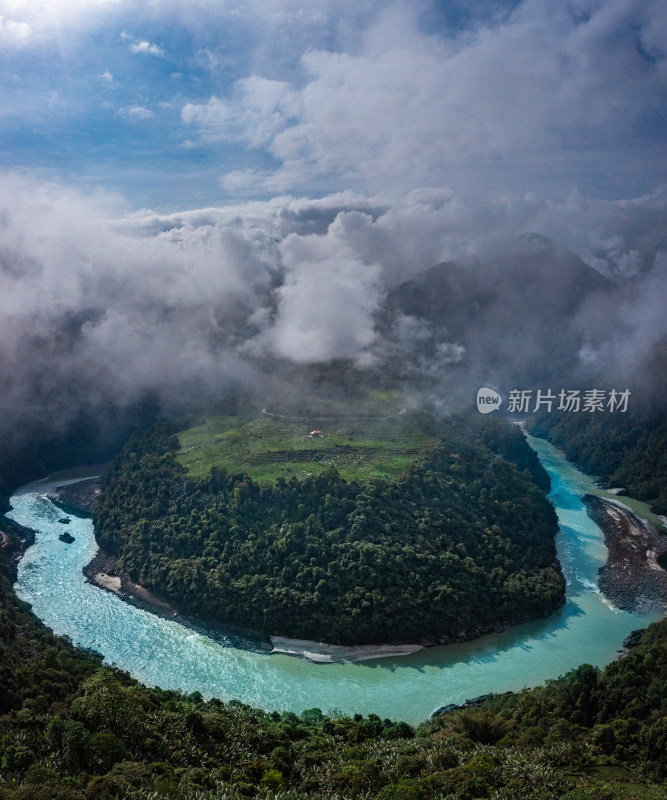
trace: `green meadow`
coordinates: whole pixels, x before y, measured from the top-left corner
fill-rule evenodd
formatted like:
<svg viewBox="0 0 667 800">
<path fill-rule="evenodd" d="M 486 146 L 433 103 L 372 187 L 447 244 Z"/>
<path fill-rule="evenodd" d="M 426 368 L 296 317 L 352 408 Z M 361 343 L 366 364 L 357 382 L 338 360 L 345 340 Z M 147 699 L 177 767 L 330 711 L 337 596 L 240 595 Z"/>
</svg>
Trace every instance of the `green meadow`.
<svg viewBox="0 0 667 800">
<path fill-rule="evenodd" d="M 277 478 L 304 477 L 309 474 L 316 475 L 333 467 L 347 480 L 367 480 L 373 478 L 396 478 L 434 443 L 434 437 L 423 431 L 396 394 L 374 392 L 355 406 L 340 407 L 333 404 L 318 410 L 317 415 L 297 416 L 281 415 L 264 410 L 249 416 L 216 416 L 204 419 L 201 423 L 178 434 L 180 447 L 177 458 L 191 477 L 203 479 L 215 465 L 229 472 L 244 472 L 257 482 L 273 481 Z M 321 431 L 321 435 L 310 436 L 313 431 Z"/>
</svg>

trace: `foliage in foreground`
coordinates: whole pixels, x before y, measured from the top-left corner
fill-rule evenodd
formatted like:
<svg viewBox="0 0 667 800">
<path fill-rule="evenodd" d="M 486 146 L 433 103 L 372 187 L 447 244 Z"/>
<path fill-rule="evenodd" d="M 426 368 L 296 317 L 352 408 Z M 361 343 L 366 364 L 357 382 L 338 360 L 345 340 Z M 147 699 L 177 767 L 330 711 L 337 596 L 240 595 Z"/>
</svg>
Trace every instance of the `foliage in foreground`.
<svg viewBox="0 0 667 800">
<path fill-rule="evenodd" d="M 306 798 L 401 800 L 500 798 L 587 800 L 667 798 L 667 621 L 650 626 L 638 647 L 600 672 L 587 664 L 538 689 L 492 697 L 481 707 L 444 715 L 417 727 L 372 716 L 325 716 L 317 708 L 303 713 L 265 713 L 236 702 L 204 701 L 198 693 L 188 695 L 147 688 L 47 632 L 15 596 L 3 575 L 0 593 L 0 800 L 162 800 L 228 800 L 253 797 L 299 800 Z"/>
</svg>

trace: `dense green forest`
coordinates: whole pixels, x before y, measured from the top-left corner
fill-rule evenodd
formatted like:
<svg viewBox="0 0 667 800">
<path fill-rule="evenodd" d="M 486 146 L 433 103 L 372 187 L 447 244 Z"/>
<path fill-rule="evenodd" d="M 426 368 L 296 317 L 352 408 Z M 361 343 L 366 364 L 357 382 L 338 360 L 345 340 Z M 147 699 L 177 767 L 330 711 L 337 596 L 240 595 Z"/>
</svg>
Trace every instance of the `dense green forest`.
<svg viewBox="0 0 667 800">
<path fill-rule="evenodd" d="M 667 798 L 667 621 L 651 626 L 637 647 L 602 671 L 585 665 L 535 690 L 489 697 L 480 707 L 446 713 L 416 727 L 370 715 L 323 715 L 316 707 L 301 714 L 260 711 L 234 701 L 227 703 L 143 686 L 117 669 L 101 666 L 99 658 L 77 650 L 44 628 L 14 594 L 4 568 L 0 570 L 0 800 L 239 800 L 246 797 L 304 800 L 308 798 L 395 800 L 498 798 L 502 800 L 612 800 L 619 798 Z"/>
<path fill-rule="evenodd" d="M 13 525 L 0 517 L 0 528 L 9 533 L 9 545 L 0 550 L 0 800 L 239 800 L 249 797 L 301 800 L 324 797 L 333 800 L 466 800 L 488 797 L 504 800 L 612 800 L 623 797 L 650 800 L 667 797 L 667 621 L 651 626 L 636 647 L 601 671 L 585 665 L 534 690 L 491 696 L 478 707 L 445 713 L 414 728 L 402 722 L 358 715 L 322 714 L 316 707 L 301 714 L 259 711 L 237 702 L 226 702 L 143 686 L 117 669 L 101 666 L 101 657 L 80 651 L 45 628 L 13 593 L 7 559 L 17 547 Z M 488 469 L 528 480 L 496 455 L 501 452 L 544 481 L 531 451 L 520 447 L 518 431 L 493 420 L 470 446 L 479 455 L 486 454 Z M 173 438 L 165 430 L 134 438 L 131 451 L 138 471 L 144 458 L 171 479 L 181 472 L 173 467 Z M 206 500 L 210 490 L 209 483 L 187 486 Z M 154 502 L 168 502 L 155 483 Z"/>
<path fill-rule="evenodd" d="M 564 582 L 557 563 L 554 540 L 557 523 L 554 510 L 534 479 L 548 489 L 548 477 L 518 429 L 504 422 L 458 420 L 437 424 L 437 443 L 398 480 L 345 481 L 333 468 L 315 476 L 257 483 L 245 474 L 213 468 L 205 480 L 190 479 L 175 457 L 179 440 L 167 429 L 159 427 L 134 435 L 111 466 L 94 517 L 97 542 L 117 559 L 131 578 L 190 613 L 268 633 L 347 644 L 445 641 L 473 635 L 497 623 L 516 622 L 547 614 L 563 602 Z M 433 436 L 435 423 L 429 416 L 424 421 Z"/>
<path fill-rule="evenodd" d="M 648 502 L 657 514 L 667 514 L 667 414 L 641 409 L 636 413 L 611 414 L 607 413 L 563 413 L 543 414 L 528 420 L 527 427 L 533 435 L 544 437 L 564 450 L 568 458 L 585 471 L 598 476 L 609 486 L 623 487 L 627 495 Z"/>
</svg>

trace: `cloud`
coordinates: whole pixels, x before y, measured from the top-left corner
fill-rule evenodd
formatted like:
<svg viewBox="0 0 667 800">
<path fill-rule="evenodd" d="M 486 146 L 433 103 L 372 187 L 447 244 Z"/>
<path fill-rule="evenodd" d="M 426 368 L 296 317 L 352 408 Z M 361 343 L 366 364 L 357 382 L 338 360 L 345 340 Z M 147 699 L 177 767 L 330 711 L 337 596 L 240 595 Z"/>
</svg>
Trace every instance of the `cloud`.
<svg viewBox="0 0 667 800">
<path fill-rule="evenodd" d="M 219 396 L 228 386 L 265 384 L 284 372 L 347 358 L 361 369 L 402 368 L 410 378 L 459 381 L 472 367 L 520 371 L 523 356 L 544 364 L 545 332 L 518 351 L 512 341 L 492 342 L 500 356 L 492 366 L 484 361 L 483 341 L 407 313 L 390 316 L 384 298 L 403 282 L 439 262 L 457 260 L 474 276 L 480 264 L 510 265 L 519 235 L 535 232 L 549 236 L 622 286 L 621 299 L 589 305 L 572 321 L 572 338 L 582 342 L 580 362 L 592 368 L 635 368 L 665 335 L 667 212 L 665 113 L 667 106 L 667 9 L 659 0 L 580 0 L 567 4 L 543 0 L 488 5 L 460 23 L 450 22 L 448 4 L 329 0 L 307 6 L 297 0 L 254 0 L 233 6 L 209 0 L 151 3 L 72 0 L 48 3 L 0 0 L 0 45 L 6 48 L 6 75 L 13 75 L 13 48 L 22 43 L 22 63 L 31 70 L 6 104 L 18 123 L 2 133 L 34 130 L 49 137 L 44 155 L 28 140 L 30 160 L 41 172 L 35 180 L 4 173 L 0 193 L 0 416 L 9 427 L 29 404 L 59 405 L 62 423 L 79 408 L 99 408 L 109 401 L 127 407 L 151 392 L 166 405 Z M 89 187 L 102 175 L 108 186 L 130 185 L 143 204 L 149 186 L 161 208 L 185 208 L 184 185 L 203 207 L 169 213 L 129 210 L 133 198 L 68 189 L 66 175 Z M 100 84 L 114 86 L 116 117 L 107 128 L 99 124 Z M 66 157 L 74 118 L 97 146 Z M 61 185 L 42 183 L 56 152 Z M 40 83 L 58 42 L 58 61 L 47 89 Z M 51 90 L 57 90 L 58 108 L 46 108 Z M 127 151 L 127 122 L 138 152 Z M 16 144 L 15 167 L 27 164 Z M 170 60 L 134 59 L 127 52 Z"/>
<path fill-rule="evenodd" d="M 0 199 L 0 361 L 7 383 L 2 407 L 19 408 L 48 387 L 65 402 L 76 402 L 77 392 L 89 398 L 113 397 L 127 403 L 153 388 L 166 397 L 177 397 L 185 385 L 214 392 L 235 375 L 250 375 L 262 361 L 273 356 L 297 364 L 319 363 L 342 357 L 364 364 L 370 351 L 381 354 L 376 315 L 388 289 L 440 261 L 453 258 L 489 260 L 507 252 L 514 236 L 537 227 L 548 233 L 571 229 L 574 218 L 578 223 L 570 241 L 584 257 L 594 251 L 603 263 L 632 261 L 634 270 L 622 316 L 629 322 L 595 349 L 603 362 L 613 353 L 645 352 L 662 335 L 659 315 L 666 299 L 665 275 L 667 193 L 612 203 L 570 201 L 561 205 L 531 197 L 511 202 L 502 197 L 466 197 L 447 190 L 419 190 L 393 206 L 387 198 L 367 198 L 347 192 L 316 199 L 277 197 L 270 201 L 162 215 L 150 213 L 126 214 L 113 198 L 84 194 L 58 186 L 46 187 L 5 174 Z M 433 357 L 439 371 L 464 365 L 468 356 L 458 341 L 438 340 Z M 433 331 L 408 317 L 395 330 L 398 344 L 428 339 Z M 598 322 L 593 315 L 580 323 L 593 329 Z"/>
<path fill-rule="evenodd" d="M 113 198 L 87 196 L 59 187 L 41 187 L 7 175 L 0 196 L 2 231 L 0 250 L 0 368 L 5 378 L 0 406 L 5 421 L 20 418 L 24 407 L 47 402 L 62 406 L 64 417 L 84 405 L 92 409 L 113 402 L 126 406 L 151 391 L 167 402 L 175 402 L 193 392 L 205 396 L 250 375 L 252 368 L 239 359 L 238 342 L 256 308 L 270 293 L 270 276 L 260 241 L 254 243 L 252 234 L 231 226 L 213 227 L 186 222 L 183 226 L 141 236 L 111 218 L 119 214 Z"/>
<path fill-rule="evenodd" d="M 365 264 L 353 250 L 336 239 L 335 232 L 333 236 L 300 236 L 290 233 L 281 243 L 280 252 L 285 270 L 285 281 L 276 291 L 278 311 L 274 324 L 262 334 L 259 341 L 276 354 L 298 364 L 319 362 L 340 358 L 357 358 L 376 338 L 373 315 L 379 305 L 381 289 L 381 267 L 376 264 Z"/>
<path fill-rule="evenodd" d="M 395 5 L 369 23 L 358 46 L 340 50 L 308 49 L 301 56 L 301 74 L 291 82 L 269 81 L 258 76 L 238 80 L 230 98 L 213 97 L 206 103 L 184 105 L 183 120 L 198 127 L 204 137 L 244 141 L 252 148 L 263 147 L 282 164 L 281 173 L 340 182 L 358 182 L 369 190 L 386 190 L 393 184 L 398 192 L 444 180 L 459 185 L 490 179 L 503 181 L 508 186 L 552 180 L 567 166 L 566 174 L 582 178 L 587 158 L 596 160 L 595 171 L 603 177 L 620 168 L 623 176 L 646 160 L 647 149 L 656 148 L 664 155 L 664 109 L 667 104 L 667 62 L 663 34 L 667 25 L 667 12 L 663 3 L 614 0 L 604 4 L 583 1 L 577 7 L 557 6 L 547 0 L 525 0 L 514 12 L 448 37 L 422 31 L 420 14 Z"/>
<path fill-rule="evenodd" d="M 57 60 L 55 47 L 46 47 L 39 57 L 54 68 L 52 83 L 69 88 L 63 95 L 82 123 L 95 127 L 104 153 L 113 161 L 101 172 L 92 157 L 59 162 L 60 173 L 84 181 L 103 175 L 106 183 L 133 193 L 137 203 L 171 207 L 218 196 L 222 185 L 228 199 L 290 192 L 312 196 L 349 188 L 369 196 L 391 194 L 396 201 L 413 191 L 431 187 L 518 197 L 529 191 L 561 202 L 577 187 L 583 194 L 611 199 L 646 194 L 667 181 L 664 110 L 667 106 L 666 9 L 660 0 L 577 0 L 577 4 L 555 4 L 550 0 L 477 4 L 474 13 L 430 0 L 382 3 L 372 0 L 317 3 L 311 8 L 297 2 L 256 0 L 238 6 L 202 0 L 196 3 L 83 2 L 46 3 L 41 17 L 37 4 L 0 0 L 0 15 L 31 27 L 30 43 L 63 43 Z M 100 57 L 93 76 L 107 66 L 119 93 L 126 92 L 116 106 L 145 105 L 141 98 L 174 103 L 181 115 L 163 115 L 168 130 L 160 142 L 146 125 L 142 145 L 156 154 L 155 163 L 171 164 L 175 140 L 198 145 L 179 149 L 178 160 L 185 167 L 162 179 L 173 187 L 169 195 L 138 182 L 126 152 L 113 148 L 120 131 L 98 129 L 99 105 L 83 53 Z M 43 98 L 34 87 L 43 71 L 36 57 L 6 90 L 12 112 L 26 128 Z M 69 136 L 64 119 L 48 118 L 49 141 Z M 49 169 L 52 147 L 30 152 L 30 162 Z M 160 57 L 147 72 L 127 51 Z M 204 169 L 206 190 L 196 173 Z"/>
<path fill-rule="evenodd" d="M 8 46 L 8 47 L 24 45 L 30 38 L 32 34 L 32 30 L 29 24 L 11 19 L 6 19 L 0 15 L 0 46 Z"/>
<path fill-rule="evenodd" d="M 124 31 L 122 31 L 120 35 L 121 40 L 128 42 L 128 49 L 133 53 L 142 53 L 160 56 L 164 56 L 164 50 L 159 46 L 144 39 L 140 39 Z"/>
<path fill-rule="evenodd" d="M 100 13 L 120 8 L 125 4 L 127 0 L 0 0 L 0 18 L 4 19 L 0 26 L 0 32 L 8 28 L 12 38 L 23 44 L 37 45 L 52 38 L 65 27 L 71 31 L 99 23 Z"/>
<path fill-rule="evenodd" d="M 604 367 L 613 363 L 617 370 L 632 374 L 637 365 L 638 359 L 644 359 L 653 352 L 655 347 L 667 341 L 667 315 L 665 315 L 665 304 L 667 300 L 667 249 L 663 249 L 657 254 L 653 267 L 643 280 L 630 288 L 623 298 L 617 313 L 618 319 L 623 322 L 613 331 L 612 335 L 597 347 L 587 346 L 581 354 L 582 360 Z"/>
<path fill-rule="evenodd" d="M 130 51 L 134 53 L 145 53 L 153 55 L 162 56 L 164 55 L 164 50 L 157 45 L 145 40 L 137 40 L 129 46 Z"/>
<path fill-rule="evenodd" d="M 181 115 L 184 122 L 198 127 L 203 137 L 210 141 L 244 141 L 255 148 L 269 144 L 298 114 L 298 93 L 286 83 L 255 76 L 237 81 L 235 88 L 235 99 L 228 102 L 212 96 L 205 104 L 187 104 L 183 107 Z"/>
<path fill-rule="evenodd" d="M 134 121 L 139 121 L 152 118 L 155 115 L 153 111 L 142 106 L 128 106 L 120 108 L 116 113 L 116 116 L 127 118 Z"/>
</svg>

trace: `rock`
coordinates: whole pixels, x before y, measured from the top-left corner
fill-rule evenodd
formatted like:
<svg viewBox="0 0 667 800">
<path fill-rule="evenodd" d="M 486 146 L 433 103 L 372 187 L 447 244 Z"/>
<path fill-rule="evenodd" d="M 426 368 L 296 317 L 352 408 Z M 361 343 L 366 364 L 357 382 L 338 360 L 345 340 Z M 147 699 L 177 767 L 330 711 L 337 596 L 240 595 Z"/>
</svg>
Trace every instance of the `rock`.
<svg viewBox="0 0 667 800">
<path fill-rule="evenodd" d="M 59 523 L 64 524 L 70 524 L 71 520 L 71 519 L 67 517 L 63 517 L 58 520 Z"/>
<path fill-rule="evenodd" d="M 63 542 L 69 544 L 74 542 L 75 541 L 75 537 L 74 537 L 68 532 L 64 532 L 58 536 L 58 539 Z"/>
<path fill-rule="evenodd" d="M 640 641 L 645 629 L 639 629 L 633 631 L 629 633 L 623 641 L 623 648 L 627 650 L 634 648 L 638 645 Z"/>
<path fill-rule="evenodd" d="M 473 698 L 467 699 L 461 704 L 449 704 L 441 707 L 431 714 L 431 717 L 437 717 L 457 710 L 461 710 L 481 706 L 490 696 L 489 694 L 485 694 Z"/>
<path fill-rule="evenodd" d="M 489 698 L 489 694 L 484 694 L 471 699 L 467 699 L 462 706 L 464 708 L 476 707 L 481 705 Z"/>
<path fill-rule="evenodd" d="M 438 709 L 431 714 L 431 717 L 437 717 L 451 712 L 462 707 L 456 704 L 448 704 Z"/>
</svg>

